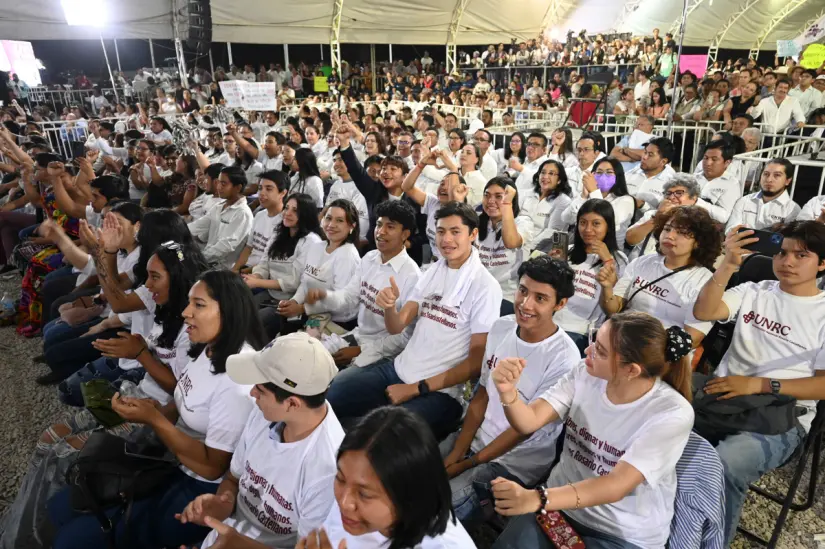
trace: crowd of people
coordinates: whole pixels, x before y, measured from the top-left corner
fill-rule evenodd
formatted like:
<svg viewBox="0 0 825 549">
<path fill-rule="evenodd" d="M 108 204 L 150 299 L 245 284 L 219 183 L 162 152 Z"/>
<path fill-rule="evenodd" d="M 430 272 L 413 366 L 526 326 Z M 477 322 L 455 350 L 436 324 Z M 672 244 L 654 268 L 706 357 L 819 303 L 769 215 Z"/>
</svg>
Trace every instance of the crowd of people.
<svg viewBox="0 0 825 549">
<path fill-rule="evenodd" d="M 44 113 L 17 103 L 2 112 L 0 262 L 3 276 L 22 275 L 20 300 L 10 321 L 22 338 L 43 337 L 41 385 L 56 385 L 56 397 L 77 411 L 44 431 L 0 535 L 0 548 L 101 548 L 127 540 L 140 548 L 182 547 L 375 548 L 472 548 L 475 529 L 496 515 L 510 518 L 493 548 L 552 548 L 563 530 L 595 548 L 721 547 L 733 541 L 750 482 L 786 462 L 805 438 L 822 397 L 825 247 L 825 195 L 797 205 L 790 193 L 796 169 L 788 159 L 774 157 L 756 176 L 758 189 L 743 196 L 738 152 L 745 150 L 746 130 L 756 119 L 779 130 L 819 111 L 818 76 L 793 67 L 787 79 L 741 64 L 735 84 L 713 71 L 699 89 L 689 73 L 678 77 L 682 101 L 726 100 L 720 116 L 732 124 L 694 153 L 700 160 L 694 174 L 674 170 L 676 144 L 651 132 L 666 96 L 642 69 L 631 93 L 617 94 L 627 116 L 651 99 L 629 138 L 608 151 L 604 135 L 588 129 L 574 140 L 570 127 L 512 133 L 496 148 L 489 101 L 498 95 L 483 78 L 436 103 L 302 103 L 282 121 L 276 113 L 204 113 L 194 91 L 157 88 L 157 102 L 115 107 L 120 117 L 89 117 L 80 106 L 69 107 L 60 148 L 39 130 Z M 82 514 L 78 464 L 117 445 L 168 464 L 168 474 L 131 501 L 127 513 L 113 500 Z M 735 324 L 729 347 L 709 376 L 691 372 L 714 322 Z M 757 281 L 742 282 L 739 272 L 767 230 L 773 243 L 772 270 Z M 684 462 L 698 456 L 718 477 L 694 470 L 702 483 L 684 483 Z M 479 118 L 465 124 L 445 107 L 465 102 L 479 107 Z M 733 398 L 755 415 L 722 420 L 720 407 Z M 518 101 L 545 103 L 553 90 L 510 92 Z M 187 112 L 188 132 L 167 123 L 170 110 Z M 685 118 L 698 113 L 679 103 L 672 109 Z M 575 94 L 594 93 L 585 81 Z"/>
</svg>

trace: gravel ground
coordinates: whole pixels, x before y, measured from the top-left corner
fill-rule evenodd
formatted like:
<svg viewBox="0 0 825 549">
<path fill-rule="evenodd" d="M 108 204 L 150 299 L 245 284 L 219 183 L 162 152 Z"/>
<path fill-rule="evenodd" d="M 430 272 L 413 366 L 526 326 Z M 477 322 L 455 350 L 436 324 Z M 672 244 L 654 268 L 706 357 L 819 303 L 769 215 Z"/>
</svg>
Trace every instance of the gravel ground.
<svg viewBox="0 0 825 549">
<path fill-rule="evenodd" d="M 44 366 L 34 364 L 31 360 L 42 352 L 42 340 L 38 338 L 28 340 L 16 335 L 12 327 L 0 328 L 0 401 L 4 406 L 0 426 L 0 517 L 14 498 L 35 442 L 46 427 L 63 418 L 69 409 L 58 402 L 54 387 L 40 387 L 33 380 L 48 369 Z M 825 531 L 825 484 L 820 482 L 812 510 L 800 513 L 791 513 L 778 546 L 781 549 L 818 548 L 813 536 Z M 768 535 L 780 507 L 751 495 L 743 513 L 743 525 L 762 535 Z M 761 484 L 771 490 L 786 490 L 793 468 L 787 467 L 764 476 Z M 480 549 L 488 547 L 496 535 L 489 529 L 485 528 L 473 533 Z M 0 297 L 6 292 L 19 295 L 20 277 L 5 280 L 0 279 Z M 732 545 L 732 549 L 744 549 L 752 546 L 739 535 Z M 807 476 L 802 484 L 807 487 Z"/>
</svg>

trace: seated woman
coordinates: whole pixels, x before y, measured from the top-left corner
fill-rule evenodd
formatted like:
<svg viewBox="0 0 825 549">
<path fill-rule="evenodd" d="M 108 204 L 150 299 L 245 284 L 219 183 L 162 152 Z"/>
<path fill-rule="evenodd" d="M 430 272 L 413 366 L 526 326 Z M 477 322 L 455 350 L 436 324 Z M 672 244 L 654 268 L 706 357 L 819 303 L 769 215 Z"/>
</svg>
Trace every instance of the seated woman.
<svg viewBox="0 0 825 549">
<path fill-rule="evenodd" d="M 659 253 L 642 256 L 629 263 L 620 279 L 616 267 L 611 264 L 604 266 L 597 275 L 597 280 L 602 289 L 599 302 L 605 313 L 610 316 L 623 310 L 641 311 L 653 315 L 667 327 L 676 326 L 687 331 L 691 335 L 694 346 L 698 345 L 711 328 L 713 323 L 698 321 L 693 314 L 693 305 L 703 286 L 712 275 L 710 270 L 721 250 L 721 234 L 708 213 L 698 206 L 678 207 L 657 216 L 653 234 L 658 243 Z"/>
<path fill-rule="evenodd" d="M 280 318 L 276 317 L 281 324 L 278 331 L 283 334 L 284 330 L 295 331 L 296 323 L 288 327 L 284 326 L 284 321 L 298 317 L 302 319 L 306 314 L 331 313 L 331 320 L 347 331 L 355 328 L 359 305 L 343 310 L 331 310 L 324 302 L 317 290 L 336 291 L 345 288 L 353 276 L 359 276 L 360 255 L 354 244 L 359 238 L 359 224 L 357 208 L 347 199 L 338 199 L 330 203 L 323 217 L 322 226 L 325 236 L 325 240 L 307 245 L 306 257 L 298 288 L 290 299 L 280 301 L 277 311 Z"/>
<path fill-rule="evenodd" d="M 263 348 L 264 336 L 251 293 L 238 275 L 222 269 L 205 272 L 188 293 L 190 302 L 183 314 L 192 346 L 189 352 L 190 360 L 181 369 L 173 400 L 163 407 L 155 400 L 114 395 L 111 407 L 127 421 L 149 425 L 157 437 L 180 461 L 179 469 L 169 483 L 152 497 L 134 502 L 131 510 L 129 540 L 135 547 L 176 547 L 200 542 L 210 529 L 193 524 L 181 524 L 174 516 L 198 495 L 215 492 L 230 463 L 231 457 L 253 405 L 248 396 L 250 387 L 235 384 L 226 374 L 226 358 L 231 355 Z M 94 515 L 73 512 L 68 488 L 53 496 L 49 503 L 49 516 L 57 531 L 53 548 L 108 548 L 108 540 Z M 125 521 L 118 521 L 115 536 L 118 543 L 124 543 Z"/>
<path fill-rule="evenodd" d="M 575 272 L 574 293 L 565 306 L 554 315 L 554 321 L 573 339 L 583 356 L 585 349 L 589 344 L 589 336 L 591 329 L 597 329 L 604 321 L 605 315 L 598 303 L 602 287 L 597 282 L 598 274 L 605 265 L 615 265 L 621 276 L 628 263 L 627 257 L 619 250 L 616 240 L 614 216 L 613 209 L 609 202 L 599 199 L 590 199 L 583 204 L 578 213 L 573 245 L 569 253 L 568 262 Z"/>
<path fill-rule="evenodd" d="M 656 317 L 637 312 L 617 314 L 602 326 L 587 351 L 587 358 L 538 399 L 527 405 L 516 390 L 525 362 L 520 358 L 501 359 L 491 374 L 509 424 L 519 433 L 527 436 L 553 421 L 563 421 L 568 425 L 559 463 L 552 469 L 547 485 L 530 491 L 512 481 L 500 478 L 491 481 L 496 511 L 505 516 L 516 516 L 493 545 L 493 549 L 526 548 L 541 549 L 554 547 L 533 514 L 560 511 L 589 549 L 629 549 L 665 547 L 670 531 L 677 485 L 675 467 L 687 442 L 694 420 L 690 399 L 689 335 L 674 326 L 666 330 Z"/>
<path fill-rule="evenodd" d="M 520 215 L 518 193 L 514 181 L 504 176 L 496 176 L 484 187 L 483 210 L 479 217 L 478 242 L 479 258 L 484 266 L 500 284 L 502 292 L 501 316 L 514 313 L 513 301 L 518 279 L 517 273 L 520 265 L 525 258 L 525 244 L 531 240 L 533 222 L 527 215 Z"/>
<path fill-rule="evenodd" d="M 576 154 L 574 142 L 571 129 L 567 127 L 563 127 L 555 129 L 551 136 L 551 150 L 547 158 L 559 162 L 564 168 L 571 169 L 579 167 L 579 161 Z"/>
<path fill-rule="evenodd" d="M 180 154 L 176 148 L 170 145 L 162 149 L 166 170 L 152 173 L 152 180 L 147 192 L 140 204 L 149 208 L 178 208 L 183 202 L 187 186 L 196 184 L 195 170 L 197 166 L 197 162 L 194 156 Z"/>
<path fill-rule="evenodd" d="M 494 150 L 492 153 L 494 159 L 498 165 L 499 175 L 509 175 L 512 177 L 517 177 L 519 173 L 510 168 L 511 158 L 515 157 L 518 162 L 522 164 L 526 163 L 526 144 L 527 140 L 522 132 L 514 132 L 505 142 L 505 147 Z"/>
<path fill-rule="evenodd" d="M 104 301 L 113 313 L 125 313 L 146 309 L 145 303 L 135 294 L 127 292 L 144 284 L 148 276 L 147 269 L 148 261 L 161 243 L 174 242 L 182 245 L 186 252 L 196 247 L 189 231 L 181 216 L 170 210 L 157 210 L 145 214 L 136 238 L 141 244 L 138 258 L 132 270 L 132 276 L 127 272 L 121 272 L 117 264 L 118 250 L 127 245 L 130 235 L 116 222 L 104 227 L 100 234 L 100 239 L 83 223 L 81 233 L 89 246 L 88 251 L 94 262 Z M 107 337 L 116 337 L 116 330 L 108 325 L 97 324 L 82 331 L 68 330 L 57 331 L 60 327 L 56 325 L 49 328 L 49 337 L 44 339 L 44 361 L 52 371 L 39 378 L 38 383 L 51 384 L 60 382 L 86 364 L 100 358 L 101 353 L 90 344 L 108 330 Z M 103 276 L 99 273 L 103 264 Z"/>
<path fill-rule="evenodd" d="M 556 160 L 546 160 L 539 168 L 533 178 L 534 188 L 536 196 L 531 196 L 525 199 L 523 209 L 533 222 L 532 233 L 532 239 L 527 244 L 527 248 L 531 249 L 538 243 L 547 238 L 551 238 L 555 232 L 567 232 L 568 224 L 562 220 L 562 215 L 571 202 L 572 191 L 563 164 Z"/>
<path fill-rule="evenodd" d="M 628 194 L 624 170 L 620 162 L 612 157 L 603 157 L 595 162 L 593 166 L 593 173 L 583 172 L 582 177 L 582 190 L 580 195 L 575 197 L 562 216 L 562 222 L 569 224 L 576 223 L 578 210 L 586 200 L 595 198 L 607 200 L 613 207 L 616 226 L 617 243 L 620 249 L 624 246 L 626 232 L 631 223 L 635 210 L 635 201 L 632 196 Z"/>
<path fill-rule="evenodd" d="M 647 110 L 647 114 L 657 119 L 664 119 L 667 115 L 671 106 L 667 99 L 665 92 L 662 88 L 658 88 L 650 90 L 650 105 Z"/>
<path fill-rule="evenodd" d="M 381 407 L 366 415 L 345 437 L 338 451 L 338 473 L 334 482 L 335 502 L 321 530 L 314 532 L 299 542 L 295 549 L 337 549 L 344 546 L 361 549 L 406 548 L 447 549 L 475 549 L 475 544 L 453 514 L 450 497 L 450 487 L 436 441 L 430 429 L 417 415 L 400 407 Z M 236 532 L 227 532 L 228 536 L 241 536 Z"/>
<path fill-rule="evenodd" d="M 276 227 L 275 236 L 260 263 L 253 268 L 252 273 L 242 275 L 245 282 L 255 292 L 255 301 L 260 307 L 259 314 L 268 338 L 273 340 L 280 330 L 281 321 L 276 309 L 266 302 L 274 301 L 277 305 L 281 300 L 289 299 L 298 288 L 305 264 L 308 246 L 323 241 L 315 201 L 310 195 L 299 193 L 289 195 L 285 204 L 281 223 Z"/>
</svg>

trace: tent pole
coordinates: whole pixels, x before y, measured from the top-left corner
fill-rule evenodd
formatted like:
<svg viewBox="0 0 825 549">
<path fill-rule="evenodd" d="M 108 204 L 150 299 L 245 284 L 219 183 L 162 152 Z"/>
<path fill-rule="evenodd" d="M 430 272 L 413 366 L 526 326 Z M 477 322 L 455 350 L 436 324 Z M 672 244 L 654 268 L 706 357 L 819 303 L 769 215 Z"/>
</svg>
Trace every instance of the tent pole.
<svg viewBox="0 0 825 549">
<path fill-rule="evenodd" d="M 155 55 L 154 54 L 153 47 L 153 43 L 152 39 L 149 39 L 149 47 L 151 59 L 152 67 L 153 70 L 156 69 Z"/>
<path fill-rule="evenodd" d="M 389 60 L 391 66 L 393 63 L 393 49 L 392 44 L 389 44 Z"/>
<path fill-rule="evenodd" d="M 230 68 L 234 65 L 233 60 L 232 51 L 232 47 L 231 42 L 227 42 L 227 46 L 228 58 Z"/>
<path fill-rule="evenodd" d="M 210 46 L 209 53 L 209 57 L 210 69 L 212 75 L 215 71 L 214 67 L 213 56 L 211 48 L 211 44 Z"/>
<path fill-rule="evenodd" d="M 283 46 L 285 63 L 284 64 L 284 69 L 287 70 L 289 66 L 289 45 L 285 43 Z"/>
<path fill-rule="evenodd" d="M 121 61 L 120 62 L 119 51 L 117 41 L 118 40 L 114 39 L 114 44 L 118 69 L 118 72 L 122 72 Z"/>
<path fill-rule="evenodd" d="M 372 93 L 374 97 L 377 88 L 376 75 L 376 61 L 375 44 L 371 44 L 370 50 L 371 56 L 372 85 Z"/>
<path fill-rule="evenodd" d="M 323 44 L 319 44 L 320 50 L 320 54 L 321 60 L 323 63 L 324 59 L 324 51 Z"/>
<path fill-rule="evenodd" d="M 668 137 L 672 140 L 673 115 L 678 103 L 681 99 L 681 90 L 679 86 L 679 72 L 686 27 L 688 15 L 688 0 L 684 0 L 683 5 L 683 12 L 681 21 L 678 50 L 677 60 L 673 70 L 674 79 L 673 86 L 673 90 L 672 107 L 669 111 L 667 116 L 668 122 Z"/>
<path fill-rule="evenodd" d="M 120 103 L 119 102 L 119 96 L 117 90 L 116 84 L 114 79 L 109 60 L 104 41 L 101 34 L 100 36 L 101 46 L 102 46 L 104 55 L 111 82 L 112 84 L 116 102 Z"/>
</svg>

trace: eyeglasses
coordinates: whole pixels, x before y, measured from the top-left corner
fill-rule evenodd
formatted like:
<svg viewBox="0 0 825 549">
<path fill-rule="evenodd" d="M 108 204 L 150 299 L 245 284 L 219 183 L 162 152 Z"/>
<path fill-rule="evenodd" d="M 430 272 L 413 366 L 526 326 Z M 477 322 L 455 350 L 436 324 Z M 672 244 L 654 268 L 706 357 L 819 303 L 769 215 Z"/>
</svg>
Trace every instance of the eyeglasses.
<svg viewBox="0 0 825 549">
<path fill-rule="evenodd" d="M 484 142 L 488 142 L 491 140 L 484 138 L 474 138 L 474 141 L 480 143 Z"/>
<path fill-rule="evenodd" d="M 667 198 L 681 198 L 686 195 L 686 191 L 684 190 L 676 190 L 674 191 L 665 191 L 664 193 L 664 197 Z"/>
<path fill-rule="evenodd" d="M 576 147 L 578 148 L 576 149 L 578 153 L 582 153 L 596 150 L 593 148 L 580 148 Z"/>
<path fill-rule="evenodd" d="M 540 143 L 534 142 L 529 142 L 528 140 L 527 146 L 530 147 L 540 148 L 544 146 Z"/>
</svg>

